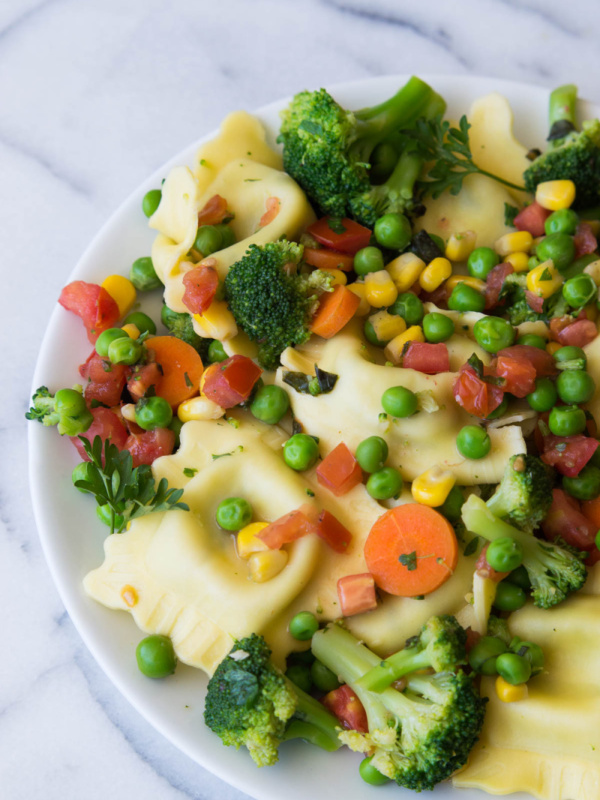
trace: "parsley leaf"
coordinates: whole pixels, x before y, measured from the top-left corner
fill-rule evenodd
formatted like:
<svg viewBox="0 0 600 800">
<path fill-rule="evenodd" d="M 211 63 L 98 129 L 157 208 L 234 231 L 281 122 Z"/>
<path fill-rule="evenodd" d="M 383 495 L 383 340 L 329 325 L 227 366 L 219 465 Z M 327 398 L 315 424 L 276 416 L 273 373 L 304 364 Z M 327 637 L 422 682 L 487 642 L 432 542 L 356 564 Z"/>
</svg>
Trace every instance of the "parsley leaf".
<svg viewBox="0 0 600 800">
<path fill-rule="evenodd" d="M 346 232 L 346 228 L 340 218 L 330 217 L 327 223 L 329 228 L 335 233 L 340 234 L 340 235 Z"/>
<path fill-rule="evenodd" d="M 517 207 L 505 202 L 504 205 L 504 222 L 507 227 L 514 227 L 514 220 L 518 213 L 519 213 L 519 209 Z"/>
<path fill-rule="evenodd" d="M 417 556 L 416 551 L 412 551 L 414 552 L 401 554 L 399 557 L 399 561 L 402 565 L 406 567 L 408 571 L 413 571 L 417 569 Z"/>
</svg>

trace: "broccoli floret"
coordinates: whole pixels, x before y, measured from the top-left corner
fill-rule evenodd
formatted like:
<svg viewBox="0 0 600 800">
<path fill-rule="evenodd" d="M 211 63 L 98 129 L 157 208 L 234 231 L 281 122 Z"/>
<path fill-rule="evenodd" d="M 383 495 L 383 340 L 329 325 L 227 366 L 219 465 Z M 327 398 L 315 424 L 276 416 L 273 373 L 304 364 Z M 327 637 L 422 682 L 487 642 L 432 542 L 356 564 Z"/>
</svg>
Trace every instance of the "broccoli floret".
<svg viewBox="0 0 600 800">
<path fill-rule="evenodd" d="M 59 421 L 59 415 L 55 408 L 55 399 L 46 386 L 41 386 L 33 393 L 32 400 L 33 405 L 25 415 L 27 420 L 36 420 L 49 427 L 57 425 Z"/>
<path fill-rule="evenodd" d="M 538 539 L 530 533 L 525 532 L 496 517 L 484 502 L 473 494 L 468 499 L 462 509 L 462 518 L 468 530 L 490 542 L 503 537 L 510 537 L 520 544 L 524 552 L 523 564 L 528 574 L 532 587 L 532 595 L 535 605 L 541 608 L 550 608 L 560 603 L 572 593 L 581 589 L 588 575 L 583 560 L 586 554 L 578 551 L 564 543 L 558 541 L 551 543 Z"/>
<path fill-rule="evenodd" d="M 506 619 L 498 617 L 494 615 L 490 615 L 488 619 L 487 630 L 487 635 L 497 638 L 504 642 L 508 647 L 513 640 L 513 637 L 509 630 L 508 624 Z"/>
<path fill-rule="evenodd" d="M 61 394 L 67 394 L 57 404 L 55 395 L 51 394 L 47 386 L 41 386 L 34 393 L 32 397 L 33 404 L 25 415 L 27 420 L 36 420 L 46 427 L 57 426 L 58 432 L 62 435 L 76 436 L 88 430 L 93 422 L 93 417 L 84 400 L 81 386 L 58 392 L 59 398 Z"/>
<path fill-rule="evenodd" d="M 180 313 L 170 309 L 167 305 L 163 305 L 161 312 L 161 321 L 171 334 L 192 346 L 199 354 L 203 362 L 206 363 L 208 359 L 208 349 L 213 339 L 202 337 L 197 334 L 193 328 L 193 322 L 191 314 L 185 312 Z"/>
<path fill-rule="evenodd" d="M 229 307 L 239 325 L 250 339 L 259 343 L 259 363 L 266 369 L 277 369 L 280 354 L 286 347 L 301 344 L 310 337 L 309 324 L 318 302 L 319 295 L 324 291 L 331 291 L 331 276 L 320 270 L 316 270 L 307 275 L 298 275 L 294 273 L 303 253 L 303 246 L 283 239 L 263 246 L 251 245 L 243 258 L 231 267 L 225 280 L 225 292 Z"/>
<path fill-rule="evenodd" d="M 538 183 L 560 179 L 570 179 L 576 184 L 576 197 L 572 207 L 580 209 L 599 204 L 600 200 L 600 120 L 596 119 L 584 122 L 581 131 L 577 131 L 575 113 L 577 98 L 577 88 L 573 85 L 565 85 L 554 90 L 550 95 L 549 114 L 551 147 L 534 161 L 524 173 L 524 180 L 527 191 L 534 193 Z"/>
<path fill-rule="evenodd" d="M 414 185 L 422 166 L 422 160 L 413 156 L 400 162 L 387 181 L 374 190 L 369 177 L 370 162 L 375 147 L 387 141 L 394 141 L 394 148 L 399 144 L 398 131 L 411 127 L 420 116 L 430 117 L 443 114 L 446 103 L 432 88 L 414 76 L 392 98 L 377 106 L 354 112 L 346 111 L 323 89 L 313 92 L 305 91 L 295 96 L 290 105 L 283 113 L 279 141 L 283 143 L 284 168 L 302 187 L 321 212 L 339 217 L 352 215 L 370 227 L 384 211 L 402 211 L 409 208 L 413 199 Z"/>
<path fill-rule="evenodd" d="M 405 693 L 390 687 L 379 693 L 366 690 L 359 685 L 359 678 L 379 664 L 380 658 L 339 625 L 333 624 L 313 635 L 312 648 L 317 658 L 349 685 L 364 706 L 368 722 L 368 733 L 362 734 L 356 731 L 341 731 L 340 738 L 352 749 L 373 755 L 372 765 L 400 785 L 418 791 L 430 789 L 464 765 L 482 727 L 486 700 L 479 697 L 470 678 L 461 671 L 447 671 L 430 675 L 413 674 L 407 678 L 407 688 Z"/>
<path fill-rule="evenodd" d="M 358 685 L 369 690 L 379 692 L 386 688 L 394 681 L 416 670 L 432 668 L 437 672 L 455 669 L 457 665 L 466 663 L 466 633 L 453 616 L 433 616 L 426 622 L 418 636 L 413 637 L 407 641 L 404 649 L 387 657 L 358 681 Z"/>
<path fill-rule="evenodd" d="M 502 479 L 496 491 L 487 502 L 487 506 L 496 517 L 505 518 L 507 522 L 525 531 L 530 532 L 537 528 L 546 516 L 552 503 L 552 483 L 547 468 L 539 458 L 532 455 L 521 454 L 510 457 Z"/>
<path fill-rule="evenodd" d="M 512 273 L 506 277 L 500 297 L 504 300 L 503 315 L 507 317 L 513 326 L 517 326 L 526 322 L 542 321 L 546 323 L 551 319 L 567 314 L 570 310 L 560 290 L 552 295 L 544 301 L 542 313 L 535 312 L 529 305 L 526 298 L 527 278 L 526 273 Z"/>
<path fill-rule="evenodd" d="M 208 684 L 204 715 L 206 725 L 219 736 L 225 745 L 237 747 L 245 746 L 258 766 L 268 766 L 277 762 L 280 742 L 293 738 L 300 738 L 332 751 L 342 746 L 338 736 L 339 723 L 322 705 L 294 685 L 270 662 L 271 651 L 261 636 L 255 634 L 236 642 L 230 653 L 218 666 Z"/>
</svg>

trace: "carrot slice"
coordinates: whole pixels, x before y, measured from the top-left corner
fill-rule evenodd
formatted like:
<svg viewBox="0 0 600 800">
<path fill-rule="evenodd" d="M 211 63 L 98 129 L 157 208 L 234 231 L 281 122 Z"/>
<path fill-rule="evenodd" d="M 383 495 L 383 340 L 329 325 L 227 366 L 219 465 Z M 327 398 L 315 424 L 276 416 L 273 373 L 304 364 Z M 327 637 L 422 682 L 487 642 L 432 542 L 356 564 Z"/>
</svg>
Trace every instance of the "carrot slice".
<svg viewBox="0 0 600 800">
<path fill-rule="evenodd" d="M 393 595 L 411 597 L 430 594 L 452 576 L 458 562 L 458 547 L 454 530 L 448 521 L 437 511 L 424 505 L 411 503 L 396 507 L 383 514 L 374 524 L 366 540 L 364 553 L 367 567 L 379 587 Z"/>
<path fill-rule="evenodd" d="M 203 369 L 202 359 L 192 346 L 173 336 L 159 336 L 146 339 L 146 344 L 149 350 L 153 351 L 156 362 L 160 365 L 161 373 L 155 387 L 156 394 L 165 399 L 175 408 L 183 401 L 199 393 L 199 384 Z"/>
<path fill-rule="evenodd" d="M 305 247 L 303 253 L 303 260 L 308 264 L 320 269 L 339 269 L 345 271 L 349 271 L 353 269 L 354 260 L 353 256 L 325 248 L 313 248 Z"/>
<path fill-rule="evenodd" d="M 344 285 L 337 285 L 333 292 L 323 294 L 317 311 L 310 326 L 312 332 L 326 339 L 332 338 L 336 334 L 350 321 L 360 304 L 360 298 Z"/>
</svg>

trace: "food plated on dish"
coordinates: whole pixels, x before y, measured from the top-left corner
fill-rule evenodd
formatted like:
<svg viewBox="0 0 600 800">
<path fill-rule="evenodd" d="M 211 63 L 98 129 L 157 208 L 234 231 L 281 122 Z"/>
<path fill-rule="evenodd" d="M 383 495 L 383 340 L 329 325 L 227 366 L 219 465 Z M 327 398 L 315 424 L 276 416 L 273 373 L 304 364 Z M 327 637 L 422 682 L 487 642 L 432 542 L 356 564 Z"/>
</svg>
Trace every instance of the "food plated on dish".
<svg viewBox="0 0 600 800">
<path fill-rule="evenodd" d="M 82 387 L 39 387 L 29 417 L 59 428 L 85 459 L 73 470 L 75 488 L 96 497 L 98 517 L 109 526 L 103 561 L 83 579 L 87 595 L 110 608 L 128 611 L 146 636 L 138 645 L 137 660 L 143 674 L 168 680 L 178 660 L 209 674 L 205 722 L 228 745 L 245 746 L 261 767 L 285 760 L 286 739 L 301 738 L 326 750 L 355 749 L 362 779 L 421 791 L 447 779 L 496 794 L 522 790 L 541 798 L 596 797 L 599 783 L 594 682 L 594 637 L 600 470 L 596 463 L 597 288 L 600 278 L 596 233 L 598 123 L 577 124 L 575 87 L 561 87 L 550 95 L 550 145 L 543 156 L 514 139 L 510 104 L 498 94 L 481 97 L 458 123 L 444 121 L 445 101 L 430 85 L 412 77 L 388 102 L 352 113 L 323 91 L 300 93 L 282 113 L 281 154 L 269 145 L 261 121 L 242 112 L 228 116 L 216 138 L 202 146 L 193 164 L 170 169 L 162 186 L 145 194 L 143 208 L 156 235 L 150 256 L 136 260 L 129 276 L 100 275 L 101 285 L 75 280 L 61 293 L 60 305 L 82 317 L 95 349 L 80 370 Z M 134 305 L 150 291 L 163 291 L 162 326 Z M 564 737 L 571 714 L 577 714 L 578 730 Z"/>
</svg>

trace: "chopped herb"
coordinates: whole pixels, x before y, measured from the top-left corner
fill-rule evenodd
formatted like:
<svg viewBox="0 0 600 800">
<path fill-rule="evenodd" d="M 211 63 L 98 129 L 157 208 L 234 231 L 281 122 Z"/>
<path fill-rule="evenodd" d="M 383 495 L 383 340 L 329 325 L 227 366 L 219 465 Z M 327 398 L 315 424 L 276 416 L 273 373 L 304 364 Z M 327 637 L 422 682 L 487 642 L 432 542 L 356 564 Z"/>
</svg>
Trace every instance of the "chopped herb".
<svg viewBox="0 0 600 800">
<path fill-rule="evenodd" d="M 425 230 L 420 230 L 413 238 L 411 242 L 411 248 L 413 252 L 427 264 L 437 257 L 443 257 L 444 253 L 435 241 Z"/>
<path fill-rule="evenodd" d="M 474 352 L 467 361 L 467 364 L 472 367 L 476 374 L 478 378 L 483 378 L 483 363 L 479 357 Z"/>
<path fill-rule="evenodd" d="M 206 167 L 208 166 L 208 162 L 204 159 L 200 159 L 200 162 L 199 162 L 201 166 Z"/>
<path fill-rule="evenodd" d="M 189 376 L 187 372 L 184 372 L 184 377 L 186 385 L 189 388 L 193 388 L 194 385 Z"/>
<path fill-rule="evenodd" d="M 514 220 L 517 215 L 519 211 L 518 207 L 517 207 L 505 202 L 504 205 L 504 222 L 507 227 L 514 227 Z"/>
<path fill-rule="evenodd" d="M 299 393 L 315 396 L 328 393 L 332 391 L 338 379 L 336 374 L 327 372 L 320 369 L 315 363 L 315 377 L 299 372 L 286 372 L 283 377 L 283 381 L 289 385 Z"/>
<path fill-rule="evenodd" d="M 414 552 L 401 554 L 398 559 L 401 564 L 406 567 L 408 571 L 413 571 L 417 569 L 417 556 L 416 551 L 412 551 Z"/>
<path fill-rule="evenodd" d="M 249 179 L 244 179 L 244 182 L 259 182 L 263 179 L 254 178 L 256 179 L 247 178 Z"/>
<path fill-rule="evenodd" d="M 306 489 L 306 494 L 310 497 L 315 497 L 315 495 L 314 491 L 309 488 Z"/>
<path fill-rule="evenodd" d="M 100 407 L 105 408 L 110 408 L 110 406 L 95 398 L 91 400 L 90 405 L 91 408 L 96 408 Z"/>
<path fill-rule="evenodd" d="M 479 541 L 479 536 L 476 536 L 468 542 L 465 547 L 463 552 L 464 556 L 469 556 L 475 553 L 478 547 Z"/>
<path fill-rule="evenodd" d="M 184 468 L 183 469 L 183 473 L 186 477 L 193 478 L 199 470 L 196 468 L 192 468 L 186 467 Z"/>
<path fill-rule="evenodd" d="M 231 456 L 236 453 L 240 453 L 243 452 L 244 447 L 240 445 L 233 450 L 229 452 L 218 454 L 212 454 L 212 459 L 213 461 L 223 457 L 230 456 Z"/>
<path fill-rule="evenodd" d="M 327 222 L 328 226 L 334 233 L 341 234 L 345 233 L 347 229 L 340 218 L 332 217 Z"/>
<path fill-rule="evenodd" d="M 232 417 L 225 417 L 226 422 L 232 426 L 233 428 L 237 429 L 241 426 L 238 420 Z"/>
</svg>

